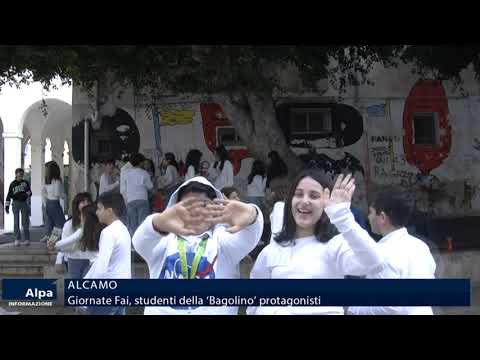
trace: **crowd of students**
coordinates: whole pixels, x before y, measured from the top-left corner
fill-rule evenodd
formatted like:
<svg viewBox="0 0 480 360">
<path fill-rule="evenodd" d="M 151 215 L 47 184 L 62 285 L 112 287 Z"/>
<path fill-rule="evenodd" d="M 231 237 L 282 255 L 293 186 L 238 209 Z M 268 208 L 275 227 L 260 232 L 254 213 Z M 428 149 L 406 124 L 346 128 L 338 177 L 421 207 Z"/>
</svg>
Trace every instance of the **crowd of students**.
<svg viewBox="0 0 480 360">
<path fill-rule="evenodd" d="M 224 147 L 216 150 L 216 162 L 210 166 L 201 161 L 202 153 L 191 149 L 186 158 L 185 175 L 181 172 L 173 154 L 165 154 L 160 175 L 156 177 L 153 163 L 134 153 L 116 175 L 114 161 L 107 162 L 100 184 L 100 192 L 95 206 L 89 193 L 78 193 L 73 200 L 72 218 L 64 224 L 61 241 L 47 243 L 49 250 L 58 250 L 57 265 L 66 258 L 69 276 L 73 278 L 131 278 L 132 247 L 146 261 L 151 279 L 235 279 L 241 277 L 240 264 L 245 258 L 255 262 L 249 277 L 253 279 L 330 279 L 358 276 L 374 279 L 434 278 L 436 265 L 428 246 L 421 240 L 409 234 L 406 228 L 412 208 L 401 192 L 393 188 L 379 192 L 369 208 L 367 228 L 365 219 L 351 205 L 356 180 L 350 175 L 339 175 L 333 185 L 321 172 L 308 168 L 291 180 L 287 168 L 276 152 L 270 153 L 268 166 L 257 160 L 253 162 L 245 196 L 233 186 L 233 166 Z M 344 307 L 254 307 L 246 309 L 248 314 L 345 314 Z M 237 307 L 161 307 L 147 306 L 144 314 L 238 314 Z M 52 226 L 59 226 L 61 222 L 57 217 L 60 193 L 54 166 L 45 189 L 46 207 Z M 350 307 L 347 314 L 432 314 L 431 307 Z M 125 314 L 125 309 L 118 307 L 88 308 L 90 314 Z M 159 189 L 166 205 L 155 206 L 155 191 Z M 268 232 L 270 241 L 262 245 L 261 240 Z M 369 231 L 379 235 L 381 239 L 377 243 Z M 21 181 L 20 175 L 13 187 L 18 186 Z M 265 233 L 264 223 L 271 224 Z"/>
</svg>

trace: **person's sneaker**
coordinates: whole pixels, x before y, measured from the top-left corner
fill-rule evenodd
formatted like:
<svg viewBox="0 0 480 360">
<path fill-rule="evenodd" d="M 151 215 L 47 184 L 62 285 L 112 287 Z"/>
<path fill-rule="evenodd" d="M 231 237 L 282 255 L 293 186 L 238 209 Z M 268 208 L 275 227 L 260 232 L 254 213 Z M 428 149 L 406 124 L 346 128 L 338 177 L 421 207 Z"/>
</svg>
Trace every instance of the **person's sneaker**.
<svg viewBox="0 0 480 360">
<path fill-rule="evenodd" d="M 47 241 L 49 238 L 49 236 L 47 235 L 44 236 L 38 241 L 43 242 L 47 242 Z"/>
<path fill-rule="evenodd" d="M 21 242 L 20 245 L 25 246 L 29 246 L 30 245 L 30 241 L 28 240 Z"/>
<path fill-rule="evenodd" d="M 21 246 L 20 245 L 20 241 L 19 240 L 15 240 L 14 242 L 14 246 L 17 247 Z"/>
</svg>

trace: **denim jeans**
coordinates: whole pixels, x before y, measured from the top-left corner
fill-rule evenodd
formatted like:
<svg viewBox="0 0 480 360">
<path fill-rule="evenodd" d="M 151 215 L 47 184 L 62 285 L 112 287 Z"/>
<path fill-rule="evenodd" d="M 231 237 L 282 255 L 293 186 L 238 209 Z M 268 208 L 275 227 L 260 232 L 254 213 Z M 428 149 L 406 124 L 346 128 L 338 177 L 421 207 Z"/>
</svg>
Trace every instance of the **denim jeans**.
<svg viewBox="0 0 480 360">
<path fill-rule="evenodd" d="M 68 268 L 69 278 L 74 279 L 81 279 L 85 276 L 88 271 L 90 267 L 90 260 L 86 259 L 73 259 L 69 258 L 68 261 Z"/>
<path fill-rule="evenodd" d="M 29 215 L 30 211 L 28 203 L 25 201 L 19 201 L 13 200 L 12 205 L 12 209 L 14 217 L 14 233 L 17 240 L 21 240 L 21 234 L 19 224 L 19 217 L 21 212 L 22 222 L 22 228 L 24 232 L 24 240 L 26 241 L 30 240 L 30 236 L 29 227 L 30 226 Z"/>
<path fill-rule="evenodd" d="M 48 220 L 46 223 L 46 231 L 47 229 L 46 235 L 51 235 L 53 228 L 56 227 L 62 229 L 65 222 L 65 216 L 59 200 L 46 200 L 46 213 Z"/>
<path fill-rule="evenodd" d="M 147 200 L 135 200 L 128 203 L 127 207 L 128 229 L 132 237 L 139 226 L 145 219 L 146 217 L 150 215 L 150 208 L 149 204 Z"/>
</svg>

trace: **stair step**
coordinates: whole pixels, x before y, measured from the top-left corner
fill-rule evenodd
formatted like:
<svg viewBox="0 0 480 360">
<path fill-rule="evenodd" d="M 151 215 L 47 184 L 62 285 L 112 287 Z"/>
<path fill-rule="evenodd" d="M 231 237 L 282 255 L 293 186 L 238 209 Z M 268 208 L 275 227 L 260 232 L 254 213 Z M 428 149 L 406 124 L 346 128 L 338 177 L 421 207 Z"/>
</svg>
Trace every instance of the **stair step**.
<svg viewBox="0 0 480 360">
<path fill-rule="evenodd" d="M 57 254 L 55 253 L 50 253 L 44 248 L 26 248 L 24 247 L 20 249 L 16 248 L 4 248 L 0 247 L 0 254 L 3 255 L 12 255 L 10 256 L 19 255 L 51 255 L 55 256 Z"/>
<path fill-rule="evenodd" d="M 4 278 L 11 275 L 21 276 L 25 275 L 26 276 L 37 276 L 43 278 L 43 266 L 26 266 L 22 265 L 14 266 L 8 266 L 10 265 L 5 266 L 1 265 L 3 266 L 0 266 L 0 277 Z"/>
<path fill-rule="evenodd" d="M 41 254 L 24 254 L 6 255 L 0 252 L 0 264 L 11 263 L 18 263 L 23 262 L 36 263 L 40 262 L 45 264 L 55 262 L 56 257 L 55 255 Z"/>
</svg>

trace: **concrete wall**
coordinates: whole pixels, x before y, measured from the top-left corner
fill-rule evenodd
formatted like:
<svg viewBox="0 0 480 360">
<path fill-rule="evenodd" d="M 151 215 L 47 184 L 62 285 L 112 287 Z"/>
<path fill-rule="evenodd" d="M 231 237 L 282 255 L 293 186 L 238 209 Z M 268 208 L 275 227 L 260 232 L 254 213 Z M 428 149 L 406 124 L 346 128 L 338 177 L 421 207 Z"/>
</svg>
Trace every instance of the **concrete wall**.
<svg viewBox="0 0 480 360">
<path fill-rule="evenodd" d="M 437 265 L 437 271 L 436 278 L 457 278 L 470 279 L 472 286 L 476 286 L 480 285 L 480 251 L 455 251 L 451 253 L 442 253 L 438 255 L 436 259 Z"/>
</svg>

